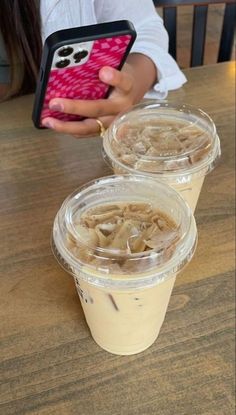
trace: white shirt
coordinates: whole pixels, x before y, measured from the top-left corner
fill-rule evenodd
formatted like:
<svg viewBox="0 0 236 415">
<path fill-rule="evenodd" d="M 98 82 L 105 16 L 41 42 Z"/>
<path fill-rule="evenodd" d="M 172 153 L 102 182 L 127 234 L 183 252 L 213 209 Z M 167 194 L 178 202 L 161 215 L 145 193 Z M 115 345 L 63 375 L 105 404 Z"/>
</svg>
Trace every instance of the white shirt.
<svg viewBox="0 0 236 415">
<path fill-rule="evenodd" d="M 55 31 L 68 28 L 124 19 L 132 21 L 137 33 L 137 38 L 131 52 L 141 53 L 151 58 L 157 67 L 158 81 L 154 86 L 153 90 L 146 94 L 146 97 L 153 98 L 165 98 L 169 90 L 177 89 L 187 81 L 184 75 L 180 70 L 174 59 L 168 54 L 168 36 L 161 19 L 156 12 L 152 0 L 41 0 L 42 34 L 43 41 L 49 35 Z"/>
</svg>

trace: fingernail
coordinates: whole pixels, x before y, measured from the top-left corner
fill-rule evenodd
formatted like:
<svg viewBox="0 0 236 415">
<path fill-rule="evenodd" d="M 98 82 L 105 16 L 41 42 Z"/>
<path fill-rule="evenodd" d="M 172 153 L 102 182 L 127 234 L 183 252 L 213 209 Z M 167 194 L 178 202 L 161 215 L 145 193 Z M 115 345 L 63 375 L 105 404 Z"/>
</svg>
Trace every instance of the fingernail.
<svg viewBox="0 0 236 415">
<path fill-rule="evenodd" d="M 53 127 L 53 123 L 49 121 L 44 121 L 46 122 L 42 121 L 42 124 L 44 127 L 52 129 Z"/>
<path fill-rule="evenodd" d="M 56 111 L 63 112 L 64 108 L 62 104 L 60 103 L 51 103 L 53 104 L 49 104 L 49 108 L 52 110 Z"/>
<path fill-rule="evenodd" d="M 102 77 L 105 81 L 109 81 L 112 80 L 113 76 L 113 70 L 108 68 L 107 68 L 103 70 L 102 73 Z"/>
</svg>

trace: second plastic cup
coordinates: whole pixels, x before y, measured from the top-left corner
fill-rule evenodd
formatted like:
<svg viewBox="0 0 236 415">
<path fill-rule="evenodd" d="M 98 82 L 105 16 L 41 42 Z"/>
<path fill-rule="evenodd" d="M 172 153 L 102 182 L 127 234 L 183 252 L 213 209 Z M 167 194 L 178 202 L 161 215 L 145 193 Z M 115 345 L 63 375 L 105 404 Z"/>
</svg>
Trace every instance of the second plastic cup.
<svg viewBox="0 0 236 415">
<path fill-rule="evenodd" d="M 188 105 L 177 104 L 166 101 L 159 102 L 155 101 L 149 101 L 138 105 L 117 118 L 106 132 L 103 142 L 103 151 L 105 159 L 112 168 L 115 174 L 140 174 L 159 179 L 173 187 L 176 191 L 180 192 L 194 212 L 199 197 L 205 176 L 213 169 L 220 156 L 220 144 L 215 125 L 210 117 L 201 110 Z"/>
<path fill-rule="evenodd" d="M 114 354 L 125 355 L 138 353 L 149 347 L 156 339 L 164 320 L 176 276 L 191 259 L 195 250 L 197 235 L 195 221 L 191 210 L 177 192 L 160 182 L 147 177 L 126 175 L 128 176 L 108 176 L 89 183 L 76 191 L 66 199 L 58 212 L 54 222 L 53 233 L 53 251 L 60 264 L 73 276 L 87 322 L 94 340 L 104 349 Z M 139 247 L 135 252 L 135 244 Z"/>
</svg>

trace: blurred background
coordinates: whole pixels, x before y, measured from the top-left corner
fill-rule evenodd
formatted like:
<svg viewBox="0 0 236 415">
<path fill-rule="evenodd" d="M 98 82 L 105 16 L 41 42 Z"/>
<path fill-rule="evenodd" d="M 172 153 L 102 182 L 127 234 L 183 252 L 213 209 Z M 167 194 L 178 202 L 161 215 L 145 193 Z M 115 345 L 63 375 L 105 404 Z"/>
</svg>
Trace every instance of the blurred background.
<svg viewBox="0 0 236 415">
<path fill-rule="evenodd" d="M 190 58 L 191 42 L 191 32 L 193 17 L 193 6 L 182 6 L 177 8 L 177 61 L 181 68 L 185 68 L 189 67 Z M 212 64 L 216 63 L 220 37 L 225 7 L 224 4 L 220 4 L 216 5 L 212 4 L 213 5 L 209 5 L 207 21 L 206 42 L 205 46 L 204 59 L 204 64 Z M 234 47 L 233 47 L 231 59 L 235 61 L 235 40 L 234 42 Z M 157 10 L 160 16 L 163 16 L 163 9 L 157 6 Z"/>
</svg>

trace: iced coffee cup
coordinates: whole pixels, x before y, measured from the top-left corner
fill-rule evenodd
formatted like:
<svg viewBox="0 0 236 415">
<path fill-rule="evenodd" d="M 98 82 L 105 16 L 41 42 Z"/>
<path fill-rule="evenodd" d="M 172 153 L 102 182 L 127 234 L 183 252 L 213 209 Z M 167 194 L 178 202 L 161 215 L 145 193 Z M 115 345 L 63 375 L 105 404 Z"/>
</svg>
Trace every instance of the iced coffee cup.
<svg viewBox="0 0 236 415">
<path fill-rule="evenodd" d="M 60 264 L 73 276 L 85 317 L 93 338 L 97 344 L 107 351 L 120 355 L 127 355 L 141 352 L 154 343 L 164 320 L 176 276 L 191 259 L 195 250 L 197 235 L 195 221 L 190 208 L 176 191 L 160 182 L 147 177 L 127 175 L 125 176 L 110 176 L 90 182 L 76 191 L 65 200 L 55 218 L 53 229 L 53 251 Z"/>
<path fill-rule="evenodd" d="M 220 156 L 220 144 L 215 125 L 209 116 L 201 110 L 188 105 L 180 105 L 164 101 L 151 101 L 138 105 L 115 120 L 106 133 L 103 142 L 103 152 L 105 159 L 113 169 L 115 174 L 138 174 L 147 175 L 154 178 L 158 178 L 171 186 L 180 193 L 194 212 L 199 197 L 205 176 L 213 169 Z"/>
</svg>

